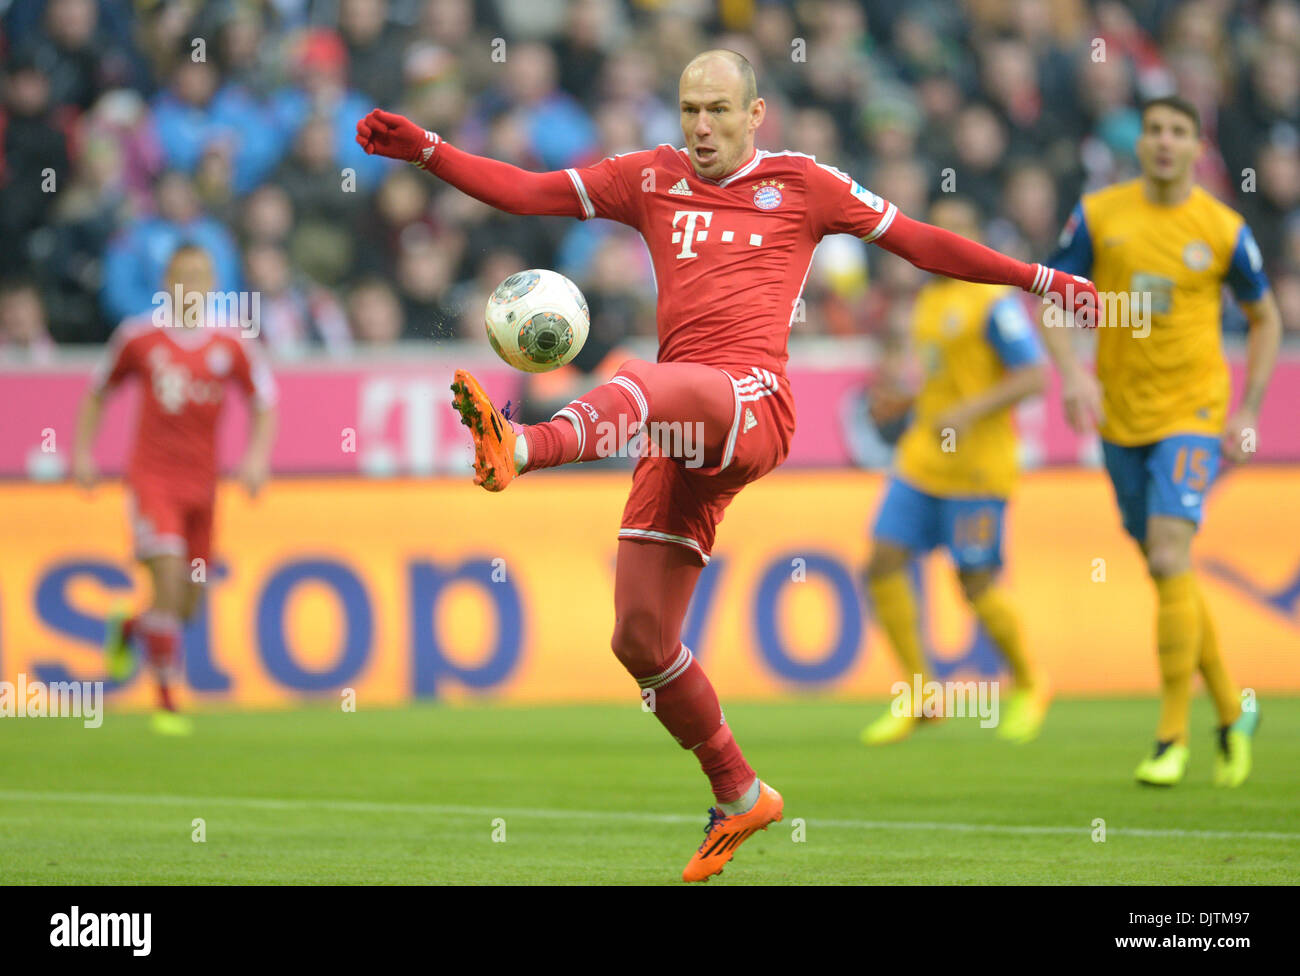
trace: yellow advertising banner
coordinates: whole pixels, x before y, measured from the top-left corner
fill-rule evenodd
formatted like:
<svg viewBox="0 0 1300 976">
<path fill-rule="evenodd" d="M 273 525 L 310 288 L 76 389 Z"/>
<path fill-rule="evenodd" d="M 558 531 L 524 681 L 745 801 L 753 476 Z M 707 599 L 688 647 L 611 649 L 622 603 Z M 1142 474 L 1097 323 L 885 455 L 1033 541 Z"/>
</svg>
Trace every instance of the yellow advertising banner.
<svg viewBox="0 0 1300 976">
<path fill-rule="evenodd" d="M 609 651 L 616 533 L 630 474 L 567 472 L 532 475 L 498 496 L 461 481 L 280 480 L 250 502 L 233 483 L 220 487 L 213 564 L 205 567 L 208 600 L 184 632 L 185 702 L 213 706 L 271 706 L 354 691 L 358 707 L 430 698 L 453 702 L 476 696 L 515 702 L 615 700 L 639 693 Z M 778 472 L 747 488 L 729 508 L 688 617 L 684 637 L 726 700 L 809 694 L 855 697 L 885 694 L 900 675 L 857 583 L 884 478 L 863 472 Z M 1109 484 L 1102 473 L 1070 470 L 1027 475 L 1009 509 L 1004 580 L 1021 614 L 1029 648 L 1045 667 L 1058 694 L 1097 695 L 1155 692 L 1154 593 L 1135 547 L 1122 533 Z M 114 604 L 143 607 L 149 594 L 146 575 L 131 562 L 125 497 L 119 485 L 104 485 L 88 496 L 69 485 L 0 484 L 0 680 L 101 680 L 104 617 Z M 1300 468 L 1262 467 L 1228 473 L 1210 497 L 1193 556 L 1231 672 L 1242 685 L 1263 693 L 1300 690 Z M 939 679 L 992 677 L 1004 668 L 964 606 L 946 555 L 938 554 L 915 566 L 927 650 Z M 148 682 L 138 679 L 109 692 L 125 707 L 150 704 Z"/>
</svg>

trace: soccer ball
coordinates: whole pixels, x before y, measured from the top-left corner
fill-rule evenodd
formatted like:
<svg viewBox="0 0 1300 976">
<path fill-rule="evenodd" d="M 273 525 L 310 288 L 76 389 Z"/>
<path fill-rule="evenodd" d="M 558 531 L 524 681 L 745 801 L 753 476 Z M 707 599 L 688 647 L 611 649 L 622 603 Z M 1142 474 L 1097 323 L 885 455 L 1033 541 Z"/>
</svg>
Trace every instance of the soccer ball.
<svg viewBox="0 0 1300 976">
<path fill-rule="evenodd" d="M 486 330 L 491 346 L 506 363 L 517 369 L 528 372 L 544 372 L 556 369 L 571 362 L 586 341 L 589 330 L 588 304 L 580 291 L 567 277 L 550 270 L 534 269 L 512 274 L 499 285 L 489 298 L 485 313 Z"/>
</svg>

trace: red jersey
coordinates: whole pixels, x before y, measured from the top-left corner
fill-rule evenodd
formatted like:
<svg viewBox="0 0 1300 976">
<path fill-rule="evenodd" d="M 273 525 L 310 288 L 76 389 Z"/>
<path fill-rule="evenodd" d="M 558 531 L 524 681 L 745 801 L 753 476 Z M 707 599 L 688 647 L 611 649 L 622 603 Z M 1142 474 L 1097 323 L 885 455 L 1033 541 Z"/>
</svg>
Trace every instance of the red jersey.
<svg viewBox="0 0 1300 976">
<path fill-rule="evenodd" d="M 216 431 L 227 383 L 232 382 L 261 407 L 271 406 L 276 398 L 275 382 L 255 340 L 241 339 L 234 330 L 210 328 L 157 327 L 148 315 L 122 322 L 112 334 L 106 355 L 92 376 L 92 388 L 104 391 L 129 376 L 139 377 L 142 397 L 135 441 L 127 473 L 128 482 L 138 485 L 142 482 L 163 483 L 188 494 L 213 491 L 217 473 Z"/>
<path fill-rule="evenodd" d="M 577 194 L 583 219 L 602 217 L 625 223 L 641 232 L 650 251 L 658 293 L 659 362 L 691 362 L 727 368 L 762 368 L 784 376 L 788 338 L 817 243 L 828 234 L 846 233 L 871 242 L 886 233 L 898 210 L 840 171 L 802 153 L 756 151 L 747 163 L 719 182 L 697 175 L 684 149 L 665 146 L 608 158 L 589 168 L 566 170 Z"/>
</svg>

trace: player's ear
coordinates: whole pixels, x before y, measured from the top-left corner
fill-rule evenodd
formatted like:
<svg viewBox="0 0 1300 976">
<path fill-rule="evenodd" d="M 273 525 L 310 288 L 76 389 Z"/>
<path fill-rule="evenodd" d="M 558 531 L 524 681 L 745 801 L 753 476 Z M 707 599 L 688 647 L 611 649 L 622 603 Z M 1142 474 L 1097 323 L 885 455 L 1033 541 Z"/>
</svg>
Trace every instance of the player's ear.
<svg viewBox="0 0 1300 976">
<path fill-rule="evenodd" d="M 766 106 L 764 100 L 760 97 L 754 99 L 750 106 L 750 131 L 756 130 L 762 123 L 765 117 Z"/>
</svg>

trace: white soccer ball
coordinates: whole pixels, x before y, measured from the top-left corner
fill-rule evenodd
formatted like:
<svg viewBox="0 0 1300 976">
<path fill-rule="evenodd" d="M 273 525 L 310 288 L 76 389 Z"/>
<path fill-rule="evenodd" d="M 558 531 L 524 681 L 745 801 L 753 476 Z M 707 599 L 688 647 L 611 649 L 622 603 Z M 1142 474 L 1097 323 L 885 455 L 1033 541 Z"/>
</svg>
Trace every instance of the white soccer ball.
<svg viewBox="0 0 1300 976">
<path fill-rule="evenodd" d="M 546 372 L 568 364 L 581 349 L 589 333 L 588 304 L 578 287 L 563 275 L 544 269 L 533 269 L 512 274 L 497 287 L 489 298 L 485 314 L 486 329 L 490 345 L 506 363 L 517 369 L 528 372 Z"/>
</svg>

